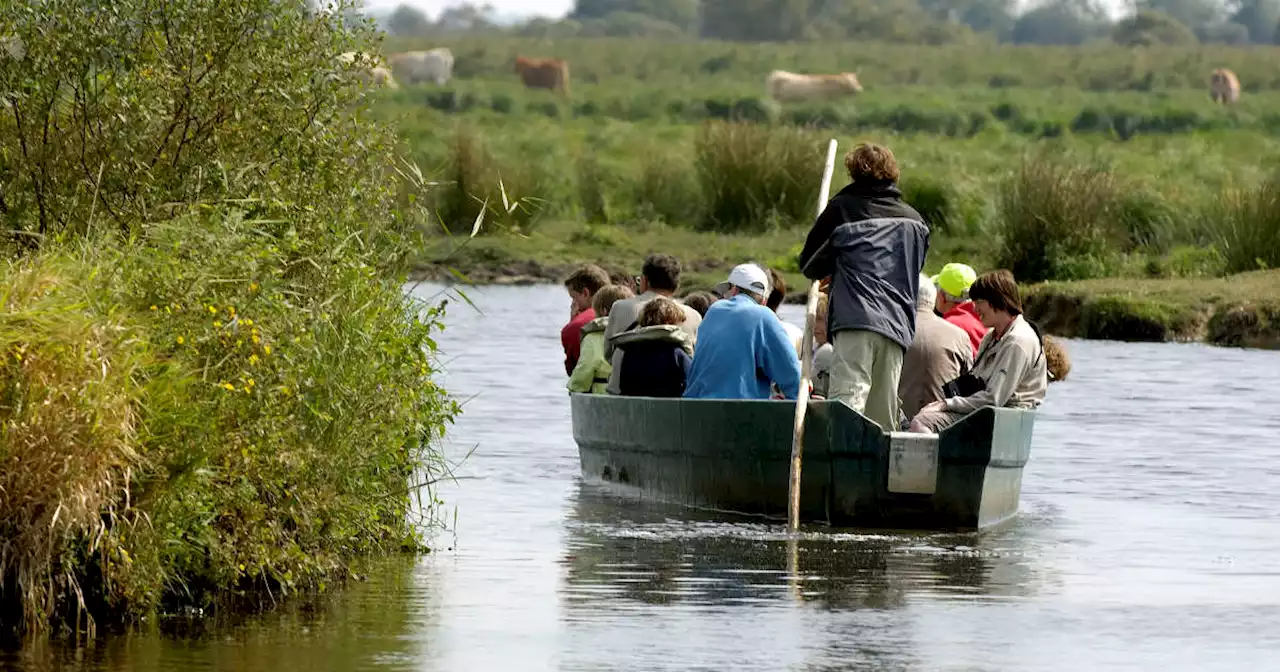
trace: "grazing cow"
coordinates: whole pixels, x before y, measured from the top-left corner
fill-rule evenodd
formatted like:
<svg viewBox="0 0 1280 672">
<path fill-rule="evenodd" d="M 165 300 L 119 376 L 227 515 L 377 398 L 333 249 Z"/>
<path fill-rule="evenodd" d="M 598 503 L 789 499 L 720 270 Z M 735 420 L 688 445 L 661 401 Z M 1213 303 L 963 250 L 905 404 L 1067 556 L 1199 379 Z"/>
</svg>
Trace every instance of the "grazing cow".
<svg viewBox="0 0 1280 672">
<path fill-rule="evenodd" d="M 1210 79 L 1211 97 L 1215 103 L 1230 104 L 1237 102 L 1240 94 L 1240 85 L 1236 74 L 1229 69 L 1221 68 L 1213 70 Z"/>
<path fill-rule="evenodd" d="M 830 98 L 847 95 L 852 95 L 861 92 L 862 88 L 855 73 L 848 72 L 835 75 L 808 75 L 776 70 L 769 74 L 766 81 L 767 94 L 778 102 L 795 102 Z"/>
<path fill-rule="evenodd" d="M 448 48 L 436 48 L 426 51 L 412 51 L 393 55 L 390 59 L 390 69 L 398 80 L 409 86 L 425 82 L 433 82 L 441 87 L 448 82 L 452 76 L 454 57 Z"/>
<path fill-rule="evenodd" d="M 525 86 L 529 88 L 543 88 L 558 91 L 567 96 L 569 92 L 569 66 L 567 61 L 556 59 L 532 59 L 517 55 L 515 66 L 515 71 L 519 73 Z"/>
<path fill-rule="evenodd" d="M 367 84 L 371 82 L 376 86 L 385 86 L 391 89 L 399 88 L 386 63 L 380 59 L 370 55 L 356 52 L 346 52 L 338 56 L 339 63 L 344 64 L 358 63 L 361 68 L 359 76 Z"/>
</svg>

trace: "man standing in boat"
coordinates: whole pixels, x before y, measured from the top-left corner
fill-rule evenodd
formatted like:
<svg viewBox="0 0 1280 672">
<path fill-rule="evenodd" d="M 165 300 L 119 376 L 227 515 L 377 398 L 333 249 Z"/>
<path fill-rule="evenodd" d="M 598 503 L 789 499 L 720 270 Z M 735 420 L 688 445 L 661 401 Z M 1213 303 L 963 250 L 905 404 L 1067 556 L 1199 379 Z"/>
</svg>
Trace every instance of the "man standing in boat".
<svg viewBox="0 0 1280 672">
<path fill-rule="evenodd" d="M 929 245 L 929 231 L 920 214 L 904 202 L 896 184 L 900 172 L 890 149 L 873 144 L 860 144 L 844 158 L 852 182 L 831 199 L 809 234 L 798 262 L 806 278 L 830 281 L 829 332 L 833 346 L 829 398 L 841 401 L 887 430 L 897 429 L 900 405 L 898 390 L 904 353 L 914 338 L 916 300 L 919 280 Z"/>
<path fill-rule="evenodd" d="M 699 338 L 684 394 L 686 398 L 733 399 L 770 399 L 771 383 L 775 383 L 787 399 L 795 399 L 799 390 L 800 368 L 794 346 L 776 315 L 764 305 L 770 290 L 768 274 L 757 264 L 741 264 L 732 270 L 727 281 L 717 288 L 717 293 L 726 298 L 711 305 L 699 329 Z"/>
</svg>

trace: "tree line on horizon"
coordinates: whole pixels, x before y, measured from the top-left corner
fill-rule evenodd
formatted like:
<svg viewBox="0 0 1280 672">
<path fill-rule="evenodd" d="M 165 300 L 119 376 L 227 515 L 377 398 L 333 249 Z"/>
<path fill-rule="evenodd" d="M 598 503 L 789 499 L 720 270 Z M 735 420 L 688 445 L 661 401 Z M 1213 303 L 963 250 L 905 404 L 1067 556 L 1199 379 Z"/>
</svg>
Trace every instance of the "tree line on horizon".
<svg viewBox="0 0 1280 672">
<path fill-rule="evenodd" d="M 448 8 L 434 19 L 415 7 L 403 3 L 379 21 L 390 34 L 400 37 L 496 33 L 545 38 L 592 37 L 623 37 L 665 39 L 713 39 L 750 42 L 833 41 L 845 40 L 938 44 L 988 40 L 1017 44 L 1068 45 L 1107 42 L 1128 46 L 1219 44 L 1274 44 L 1280 42 L 1280 0 L 1137 0 L 1121 18 L 1111 19 L 1099 0 L 1043 0 L 1021 10 L 1015 0 L 578 0 L 563 19 L 534 18 L 514 24 L 497 21 L 492 5 L 465 4 Z"/>
</svg>

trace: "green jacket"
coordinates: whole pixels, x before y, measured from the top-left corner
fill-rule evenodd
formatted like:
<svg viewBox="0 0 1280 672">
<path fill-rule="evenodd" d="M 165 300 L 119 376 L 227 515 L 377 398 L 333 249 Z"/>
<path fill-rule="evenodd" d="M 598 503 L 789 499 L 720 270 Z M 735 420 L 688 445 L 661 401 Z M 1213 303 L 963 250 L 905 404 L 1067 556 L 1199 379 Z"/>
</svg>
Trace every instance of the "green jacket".
<svg viewBox="0 0 1280 672">
<path fill-rule="evenodd" d="M 589 321 L 582 329 L 581 352 L 577 363 L 570 376 L 567 387 L 570 392 L 605 394 L 612 369 L 610 362 L 604 357 L 604 334 L 610 319 L 606 316 Z"/>
</svg>

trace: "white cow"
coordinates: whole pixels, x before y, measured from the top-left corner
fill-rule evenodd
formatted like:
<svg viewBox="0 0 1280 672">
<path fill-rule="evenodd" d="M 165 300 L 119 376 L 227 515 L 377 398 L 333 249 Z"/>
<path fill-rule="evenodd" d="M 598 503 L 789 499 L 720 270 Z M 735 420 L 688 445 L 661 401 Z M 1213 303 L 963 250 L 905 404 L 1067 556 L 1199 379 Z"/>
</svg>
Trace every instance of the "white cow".
<svg viewBox="0 0 1280 672">
<path fill-rule="evenodd" d="M 372 55 L 355 52 L 346 52 L 338 56 L 338 61 L 343 64 L 350 64 L 358 62 L 365 70 L 361 75 L 363 80 L 367 83 L 371 82 L 375 85 L 395 89 L 399 87 L 385 61 Z"/>
<path fill-rule="evenodd" d="M 848 72 L 834 75 L 808 75 L 776 70 L 767 76 L 766 85 L 769 96 L 779 102 L 795 102 L 831 98 L 846 95 L 851 95 L 861 92 L 862 88 L 855 73 Z"/>
<path fill-rule="evenodd" d="M 390 67 L 395 76 L 409 86 L 424 82 L 433 82 L 437 85 L 445 85 L 452 76 L 454 57 L 448 48 L 436 48 L 426 51 L 412 51 L 393 55 L 390 60 Z"/>
</svg>

